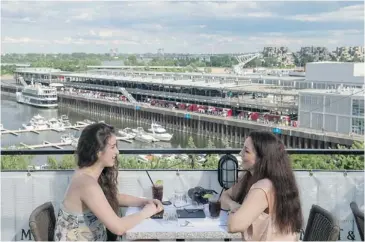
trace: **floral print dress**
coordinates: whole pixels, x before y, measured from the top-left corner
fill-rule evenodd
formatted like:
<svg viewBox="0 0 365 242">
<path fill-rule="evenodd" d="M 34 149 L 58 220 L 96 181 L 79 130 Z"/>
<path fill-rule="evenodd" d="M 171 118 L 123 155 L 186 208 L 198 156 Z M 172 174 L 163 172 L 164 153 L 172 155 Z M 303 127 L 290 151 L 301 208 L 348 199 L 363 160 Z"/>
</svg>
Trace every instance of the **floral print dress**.
<svg viewBox="0 0 365 242">
<path fill-rule="evenodd" d="M 107 237 L 106 228 L 99 220 L 91 211 L 81 214 L 77 214 L 66 211 L 62 204 L 61 204 L 56 223 L 55 227 L 54 240 L 57 241 L 106 241 Z"/>
</svg>

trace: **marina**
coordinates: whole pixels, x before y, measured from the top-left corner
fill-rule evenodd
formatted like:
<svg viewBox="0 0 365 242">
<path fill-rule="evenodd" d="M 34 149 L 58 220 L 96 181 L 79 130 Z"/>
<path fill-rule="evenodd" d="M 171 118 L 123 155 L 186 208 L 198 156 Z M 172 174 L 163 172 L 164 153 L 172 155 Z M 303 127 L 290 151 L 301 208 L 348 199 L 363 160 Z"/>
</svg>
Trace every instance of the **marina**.
<svg viewBox="0 0 365 242">
<path fill-rule="evenodd" d="M 0 131 L 2 142 L 1 149 L 17 149 L 20 147 L 24 149 L 65 149 L 76 146 L 76 139 L 84 127 L 95 122 L 105 122 L 114 126 L 117 130 L 118 147 L 125 148 L 148 148 L 152 147 L 159 148 L 163 148 L 186 147 L 188 139 L 186 134 L 167 131 L 162 125 L 151 121 L 148 125 L 138 124 L 125 120 L 121 122 L 117 119 L 107 117 L 102 118 L 91 115 L 83 115 L 78 112 L 70 110 L 66 112 L 58 109 L 42 109 L 18 103 L 13 99 L 6 96 L 2 96 L 2 122 L 0 126 Z M 171 138 L 167 140 L 164 140 L 151 137 L 154 125 L 161 127 Z M 144 130 L 144 138 L 149 137 L 155 141 L 151 142 L 143 138 L 136 139 L 137 134 L 132 131 L 139 128 Z M 200 146 L 205 147 L 206 141 L 195 135 L 194 139 Z M 75 136 L 74 144 L 66 140 L 65 135 Z M 39 163 L 44 165 L 44 161 Z M 38 160 L 44 160 L 43 158 Z"/>
<path fill-rule="evenodd" d="M 311 106 L 304 106 L 309 103 L 306 88 L 320 89 L 324 87 L 316 85 L 322 80 L 321 75 L 334 66 L 328 63 L 310 63 L 308 67 L 308 76 L 315 76 L 314 80 L 301 77 L 253 74 L 243 76 L 182 73 L 106 71 L 91 70 L 84 73 L 72 73 L 50 68 L 36 68 L 16 69 L 12 83 L 1 83 L 1 91 L 16 93 L 16 100 L 20 103 L 32 105 L 49 99 L 56 98 L 58 110 L 63 113 L 73 111 L 85 117 L 74 121 L 72 126 L 68 118 L 62 117 L 58 118 L 52 117 L 48 121 L 37 115 L 28 122 L 22 123 L 23 129 L 6 127 L 1 133 L 16 136 L 22 133 L 39 133 L 50 130 L 60 133 L 68 129 L 78 131 L 88 124 L 114 120 L 124 127 L 118 127 L 119 140 L 132 143 L 132 139 L 142 144 L 169 143 L 174 142 L 174 134 L 168 133 L 166 129 L 185 133 L 184 136 L 200 136 L 204 139 L 220 140 L 241 146 L 250 132 L 258 129 L 270 131 L 280 137 L 287 148 L 336 148 L 339 144 L 349 147 L 356 141 L 362 141 L 363 127 L 361 121 L 346 119 L 346 127 L 339 124 L 344 121 L 339 113 L 331 123 L 324 120 L 331 120 L 330 110 L 324 109 L 316 124 L 309 122 L 314 114 Z M 350 73 L 348 85 L 342 84 L 338 86 L 337 79 L 331 89 L 336 87 L 336 95 L 341 96 L 346 89 L 358 92 L 358 79 L 354 73 Z M 361 114 L 358 107 L 361 100 L 360 93 L 349 100 L 355 108 L 352 112 Z M 33 103 L 19 102 L 19 94 L 24 96 L 37 97 L 38 101 Z M 312 103 L 322 100 L 321 91 L 316 89 Z M 284 84 L 293 87 L 283 93 L 275 87 Z M 315 129 L 307 128 L 312 125 L 319 125 L 318 122 L 327 126 Z M 358 66 L 341 63 L 344 69 Z M 305 85 L 296 87 L 297 81 L 304 81 Z M 330 92 L 326 102 L 333 102 Z M 306 114 L 307 120 L 298 120 Z M 125 126 L 126 121 L 132 123 L 132 126 Z M 43 144 L 44 139 L 37 144 Z"/>
</svg>

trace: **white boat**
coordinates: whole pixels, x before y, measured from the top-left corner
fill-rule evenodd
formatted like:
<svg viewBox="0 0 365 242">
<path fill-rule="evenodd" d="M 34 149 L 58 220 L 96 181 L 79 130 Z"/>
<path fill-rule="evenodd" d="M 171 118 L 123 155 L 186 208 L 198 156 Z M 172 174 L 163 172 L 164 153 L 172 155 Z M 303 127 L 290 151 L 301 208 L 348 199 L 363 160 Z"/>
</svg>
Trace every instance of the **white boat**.
<svg viewBox="0 0 365 242">
<path fill-rule="evenodd" d="M 131 128 L 126 128 L 122 130 L 119 130 L 118 132 L 121 136 L 126 138 L 129 139 L 134 139 L 136 137 L 136 133 L 133 132 Z"/>
<path fill-rule="evenodd" d="M 37 129 L 44 129 L 48 128 L 47 122 L 43 116 L 42 118 L 42 116 L 38 114 L 34 116 L 33 117 L 30 122 L 33 126 L 34 127 Z"/>
<path fill-rule="evenodd" d="M 64 124 L 65 123 L 61 122 L 55 118 L 51 118 L 53 119 L 48 120 L 47 124 L 49 128 L 55 129 L 59 131 L 64 131 L 65 129 Z"/>
<path fill-rule="evenodd" d="M 59 119 L 57 119 L 61 122 L 65 122 L 70 120 L 69 119 L 67 115 L 61 115 Z"/>
<path fill-rule="evenodd" d="M 17 102 L 26 104 L 31 105 L 36 107 L 47 108 L 55 108 L 58 106 L 57 89 L 53 87 L 42 86 L 40 83 L 36 83 L 38 84 L 33 84 L 26 86 L 24 86 L 23 90 L 19 92 L 16 92 L 16 98 Z"/>
<path fill-rule="evenodd" d="M 152 127 L 147 130 L 152 133 L 148 133 L 148 135 L 150 135 L 155 138 L 161 141 L 170 141 L 172 139 L 173 135 L 166 132 L 166 129 L 164 128 L 160 125 L 156 123 L 152 123 L 151 126 Z"/>
<path fill-rule="evenodd" d="M 74 138 L 71 144 L 73 147 L 77 147 L 78 143 L 79 138 L 78 140 L 78 138 Z"/>
<path fill-rule="evenodd" d="M 59 122 L 63 124 L 64 127 L 67 127 L 72 126 L 67 115 L 61 115 L 59 119 L 58 120 Z"/>
<path fill-rule="evenodd" d="M 92 120 L 85 119 L 83 122 L 89 125 L 89 124 L 93 124 L 96 122 L 90 121 Z"/>
<path fill-rule="evenodd" d="M 166 133 L 166 129 L 164 128 L 160 125 L 156 123 L 152 123 L 151 126 L 152 127 L 148 129 L 148 131 L 153 132 L 153 131 L 159 133 Z"/>
<path fill-rule="evenodd" d="M 30 122 L 26 124 L 22 124 L 23 128 L 27 130 L 31 130 L 35 129 L 35 128 L 31 122 Z"/>
<path fill-rule="evenodd" d="M 71 122 L 67 120 L 63 122 L 63 124 L 65 127 L 69 127 L 73 125 L 70 123 Z"/>
<path fill-rule="evenodd" d="M 75 140 L 75 138 L 70 134 L 64 134 L 66 135 L 62 135 L 61 138 L 61 142 L 67 144 L 71 145 Z"/>
<path fill-rule="evenodd" d="M 138 127 L 137 129 L 132 129 L 132 131 L 136 134 L 135 139 L 135 140 L 143 142 L 145 142 L 149 143 L 159 141 L 150 135 L 146 134 L 146 133 L 142 127 Z"/>
</svg>

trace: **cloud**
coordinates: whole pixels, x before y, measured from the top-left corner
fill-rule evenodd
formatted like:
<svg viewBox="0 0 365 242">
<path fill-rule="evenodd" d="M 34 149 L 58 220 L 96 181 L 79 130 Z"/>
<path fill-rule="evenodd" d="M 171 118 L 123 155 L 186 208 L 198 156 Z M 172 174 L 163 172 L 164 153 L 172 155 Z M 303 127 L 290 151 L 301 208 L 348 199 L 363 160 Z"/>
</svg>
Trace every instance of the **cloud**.
<svg viewBox="0 0 365 242">
<path fill-rule="evenodd" d="M 14 37 L 5 36 L 2 40 L 2 44 L 20 44 L 31 43 L 44 44 L 49 42 L 46 40 L 39 39 L 35 39 L 27 37 L 13 38 Z"/>
<path fill-rule="evenodd" d="M 289 19 L 307 22 L 342 22 L 347 21 L 345 22 L 354 21 L 364 21 L 364 6 L 363 4 L 359 4 L 357 5 L 349 6 L 341 8 L 335 11 L 319 13 L 320 14 L 315 14 L 309 15 L 307 14 L 297 15 L 289 17 Z"/>
<path fill-rule="evenodd" d="M 363 16 L 364 5 L 345 2 L 346 3 L 321 2 L 321 4 L 300 2 L 217 2 L 200 1 L 192 2 L 153 1 L 145 2 L 107 2 L 100 1 L 94 2 L 47 1 L 23 2 L 10 1 L 4 2 L 1 10 L 2 18 L 2 47 L 5 52 L 27 51 L 32 52 L 40 51 L 61 52 L 81 51 L 90 52 L 108 52 L 110 48 L 118 48 L 120 52 L 156 52 L 158 48 L 164 48 L 166 52 L 216 53 L 257 51 L 268 45 L 274 46 L 286 45 L 292 49 L 296 49 L 303 45 L 319 45 L 324 46 L 347 45 L 362 45 L 364 40 L 363 33 Z M 20 49 L 16 46 L 19 42 L 25 47 Z"/>
</svg>

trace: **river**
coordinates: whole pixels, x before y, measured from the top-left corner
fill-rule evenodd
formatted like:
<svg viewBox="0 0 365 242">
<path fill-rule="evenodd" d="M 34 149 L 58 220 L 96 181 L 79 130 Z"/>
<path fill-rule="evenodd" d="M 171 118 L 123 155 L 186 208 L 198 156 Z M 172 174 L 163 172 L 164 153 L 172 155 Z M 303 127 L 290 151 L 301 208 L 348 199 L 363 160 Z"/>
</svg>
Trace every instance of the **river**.
<svg viewBox="0 0 365 242">
<path fill-rule="evenodd" d="M 72 124 L 85 119 L 96 121 L 101 121 L 97 120 L 90 115 L 81 114 L 71 110 L 57 109 L 43 109 L 17 103 L 13 97 L 1 95 L 1 122 L 5 129 L 16 130 L 22 128 L 22 124 L 29 122 L 32 117 L 38 114 L 48 119 L 53 118 L 57 118 L 64 114 L 68 116 Z M 166 130 L 174 135 L 170 142 L 158 142 L 151 144 L 134 141 L 130 144 L 119 140 L 118 147 L 122 149 L 127 148 L 187 148 L 189 136 L 192 136 L 194 140 L 195 144 L 198 148 L 205 148 L 208 143 L 208 138 L 203 136 L 199 136 L 195 134 L 189 134 L 179 131 L 168 129 Z M 14 136 L 10 134 L 5 134 L 1 136 L 1 147 L 7 147 L 20 144 L 20 142 L 30 145 L 34 145 L 43 143 L 43 141 L 55 142 L 60 142 L 60 137 L 66 133 L 70 133 L 77 137 L 78 137 L 81 131 L 71 130 L 67 130 L 67 131 L 60 133 L 53 131 L 43 131 L 38 134 L 29 132 Z M 141 126 L 146 130 L 150 127 L 145 124 L 137 124 L 134 122 L 124 120 L 114 119 L 109 116 L 101 119 L 119 129 L 128 127 L 133 128 Z M 34 159 L 34 164 L 40 165 L 45 163 L 46 157 Z M 222 141 L 218 140 L 212 140 L 215 144 L 216 147 L 223 147 Z M 64 149 L 73 149 L 74 147 L 63 146 Z M 238 144 L 229 144 L 233 147 L 238 147 Z"/>
</svg>

